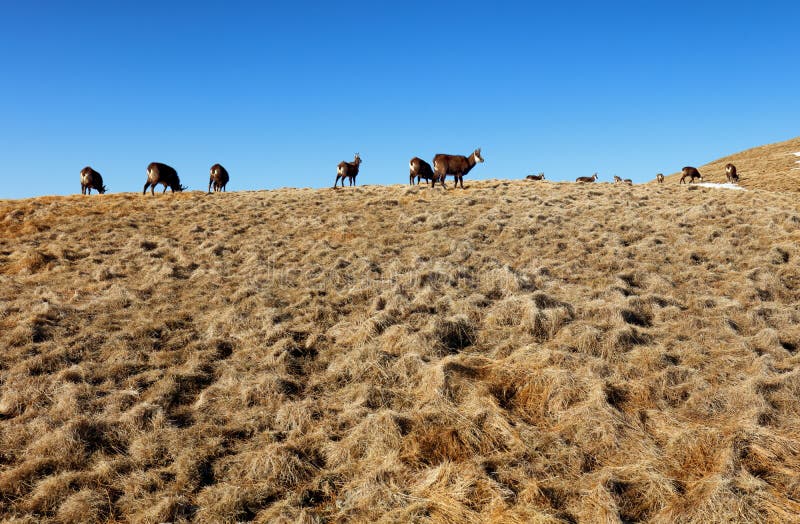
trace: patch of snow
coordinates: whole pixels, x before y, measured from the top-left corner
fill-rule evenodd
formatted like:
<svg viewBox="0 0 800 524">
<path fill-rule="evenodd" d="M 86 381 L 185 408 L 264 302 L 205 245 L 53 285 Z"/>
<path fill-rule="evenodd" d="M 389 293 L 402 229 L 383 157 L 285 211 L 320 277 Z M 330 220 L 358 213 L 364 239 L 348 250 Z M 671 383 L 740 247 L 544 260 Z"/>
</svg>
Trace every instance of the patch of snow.
<svg viewBox="0 0 800 524">
<path fill-rule="evenodd" d="M 700 182 L 693 185 L 704 187 L 714 188 L 735 190 L 746 191 L 746 189 L 736 184 L 730 183 L 720 183 L 704 182 Z"/>
</svg>

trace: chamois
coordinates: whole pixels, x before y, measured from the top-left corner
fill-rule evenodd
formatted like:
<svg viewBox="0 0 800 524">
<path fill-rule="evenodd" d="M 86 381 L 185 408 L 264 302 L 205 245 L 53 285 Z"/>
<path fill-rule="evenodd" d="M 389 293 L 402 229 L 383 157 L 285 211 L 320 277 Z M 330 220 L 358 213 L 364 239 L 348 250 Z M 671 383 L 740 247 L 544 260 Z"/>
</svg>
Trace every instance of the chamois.
<svg viewBox="0 0 800 524">
<path fill-rule="evenodd" d="M 526 176 L 526 180 L 534 180 L 536 181 L 545 179 L 545 176 L 543 172 L 541 172 L 537 175 L 530 175 Z"/>
<path fill-rule="evenodd" d="M 662 184 L 664 181 L 664 176 L 662 173 L 658 173 L 656 176 L 657 183 Z"/>
<path fill-rule="evenodd" d="M 213 185 L 214 192 L 222 191 L 226 191 L 226 185 L 230 178 L 226 169 L 221 165 L 217 163 L 210 168 L 210 176 L 208 189 L 208 193 L 211 193 L 212 183 Z"/>
<path fill-rule="evenodd" d="M 618 176 L 614 174 L 614 182 L 615 184 L 619 183 L 623 183 L 627 185 L 631 185 L 633 184 L 631 179 L 622 179 Z"/>
<path fill-rule="evenodd" d="M 103 183 L 102 175 L 89 166 L 87 166 L 81 170 L 80 174 L 81 190 L 82 194 L 91 194 L 91 189 L 96 189 L 99 194 L 104 194 L 107 190 L 106 186 Z"/>
<path fill-rule="evenodd" d="M 728 163 L 725 167 L 726 176 L 728 183 L 738 183 L 739 178 L 736 167 L 732 163 Z"/>
<path fill-rule="evenodd" d="M 359 171 L 360 162 L 362 162 L 358 153 L 356 153 L 353 162 L 349 162 L 343 161 L 338 164 L 337 169 L 337 176 L 333 187 L 336 188 L 340 178 L 342 182 L 342 187 L 344 187 L 344 181 L 347 177 L 350 186 L 356 185 L 356 177 Z"/>
<path fill-rule="evenodd" d="M 469 157 L 458 155 L 437 154 L 434 158 L 434 177 L 432 180 L 432 187 L 435 187 L 436 181 L 441 181 L 442 187 L 446 188 L 445 179 L 448 174 L 454 176 L 456 188 L 460 183 L 463 190 L 463 178 L 477 163 L 485 162 L 481 155 L 481 149 L 477 148 Z"/>
<path fill-rule="evenodd" d="M 693 183 L 695 178 L 699 178 L 701 182 L 704 179 L 700 173 L 695 167 L 687 166 L 682 169 L 682 175 L 680 179 L 679 184 L 685 183 L 684 181 L 685 177 L 690 179 L 689 184 Z"/>
<path fill-rule="evenodd" d="M 416 184 L 418 185 L 421 179 L 428 181 L 432 180 L 434 176 L 433 170 L 430 164 L 423 160 L 417 157 L 413 157 L 409 162 L 410 172 L 409 184 L 414 185 L 414 180 L 416 176 Z"/>
<path fill-rule="evenodd" d="M 186 190 L 187 187 L 181 185 L 178 175 L 175 169 L 165 164 L 154 162 L 148 165 L 147 170 L 147 180 L 144 186 L 143 193 L 146 194 L 147 187 L 151 187 L 151 194 L 152 196 L 156 185 L 161 184 L 165 187 L 163 193 L 165 193 L 168 187 L 174 192 Z"/>
<path fill-rule="evenodd" d="M 593 183 L 596 179 L 597 181 L 598 177 L 597 173 L 594 173 L 593 176 L 589 177 L 580 177 L 576 178 L 576 182 L 579 183 Z"/>
</svg>

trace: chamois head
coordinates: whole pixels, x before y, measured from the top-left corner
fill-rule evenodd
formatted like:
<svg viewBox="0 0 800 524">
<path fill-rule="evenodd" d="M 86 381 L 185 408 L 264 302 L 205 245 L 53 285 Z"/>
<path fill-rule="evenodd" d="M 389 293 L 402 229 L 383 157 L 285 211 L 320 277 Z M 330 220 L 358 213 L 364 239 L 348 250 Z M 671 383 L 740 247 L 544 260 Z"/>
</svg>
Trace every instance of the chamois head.
<svg viewBox="0 0 800 524">
<path fill-rule="evenodd" d="M 481 148 L 477 148 L 473 153 L 473 156 L 475 160 L 476 163 L 482 163 L 485 161 L 484 160 L 481 156 Z"/>
</svg>

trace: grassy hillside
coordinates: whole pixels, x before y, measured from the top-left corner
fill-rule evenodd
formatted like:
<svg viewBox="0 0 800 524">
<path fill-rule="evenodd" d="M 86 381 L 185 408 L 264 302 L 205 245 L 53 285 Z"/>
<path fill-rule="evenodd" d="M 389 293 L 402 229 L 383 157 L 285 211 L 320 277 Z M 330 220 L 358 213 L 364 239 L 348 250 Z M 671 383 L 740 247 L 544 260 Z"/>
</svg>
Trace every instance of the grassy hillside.
<svg viewBox="0 0 800 524">
<path fill-rule="evenodd" d="M 466 191 L 400 186 L 214 194 L 76 196 L 0 202 L 0 517 L 9 522 L 194 521 L 327 522 L 796 522 L 800 513 L 800 207 L 794 194 L 678 188 L 675 184 L 631 186 L 486 181 L 469 183 Z"/>
<path fill-rule="evenodd" d="M 800 151 L 800 136 L 788 141 L 757 147 L 716 160 L 698 168 L 707 182 L 726 182 L 725 167 L 727 163 L 733 163 L 737 168 L 740 179 L 740 186 L 751 189 L 762 189 L 770 191 L 781 191 L 800 192 L 800 164 L 796 164 L 800 157 L 793 154 Z M 680 179 L 680 172 L 666 177 L 665 182 L 669 184 L 678 183 Z"/>
</svg>

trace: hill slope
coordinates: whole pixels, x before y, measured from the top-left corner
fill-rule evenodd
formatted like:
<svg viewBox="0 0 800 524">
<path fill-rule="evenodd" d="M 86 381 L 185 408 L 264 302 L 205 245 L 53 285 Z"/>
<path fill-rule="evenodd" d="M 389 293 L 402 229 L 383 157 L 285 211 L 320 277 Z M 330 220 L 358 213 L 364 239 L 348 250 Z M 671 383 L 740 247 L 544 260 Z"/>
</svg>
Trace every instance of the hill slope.
<svg viewBox="0 0 800 524">
<path fill-rule="evenodd" d="M 800 136 L 787 141 L 771 144 L 750 149 L 718 159 L 698 168 L 704 177 L 705 181 L 714 182 L 726 182 L 725 165 L 730 162 L 735 165 L 740 176 L 740 185 L 749 189 L 761 189 L 775 191 L 783 191 L 800 192 L 800 166 L 797 162 L 800 158 L 793 153 L 800 152 Z M 680 172 L 666 177 L 665 183 L 678 183 L 680 178 Z"/>
<path fill-rule="evenodd" d="M 215 194 L 74 196 L 0 203 L 0 516 L 17 522 L 314 521 L 458 522 L 791 521 L 800 513 L 800 301 L 799 206 L 792 194 L 688 190 L 673 186 L 621 186 L 486 181 L 455 192 L 398 186 Z"/>
</svg>

